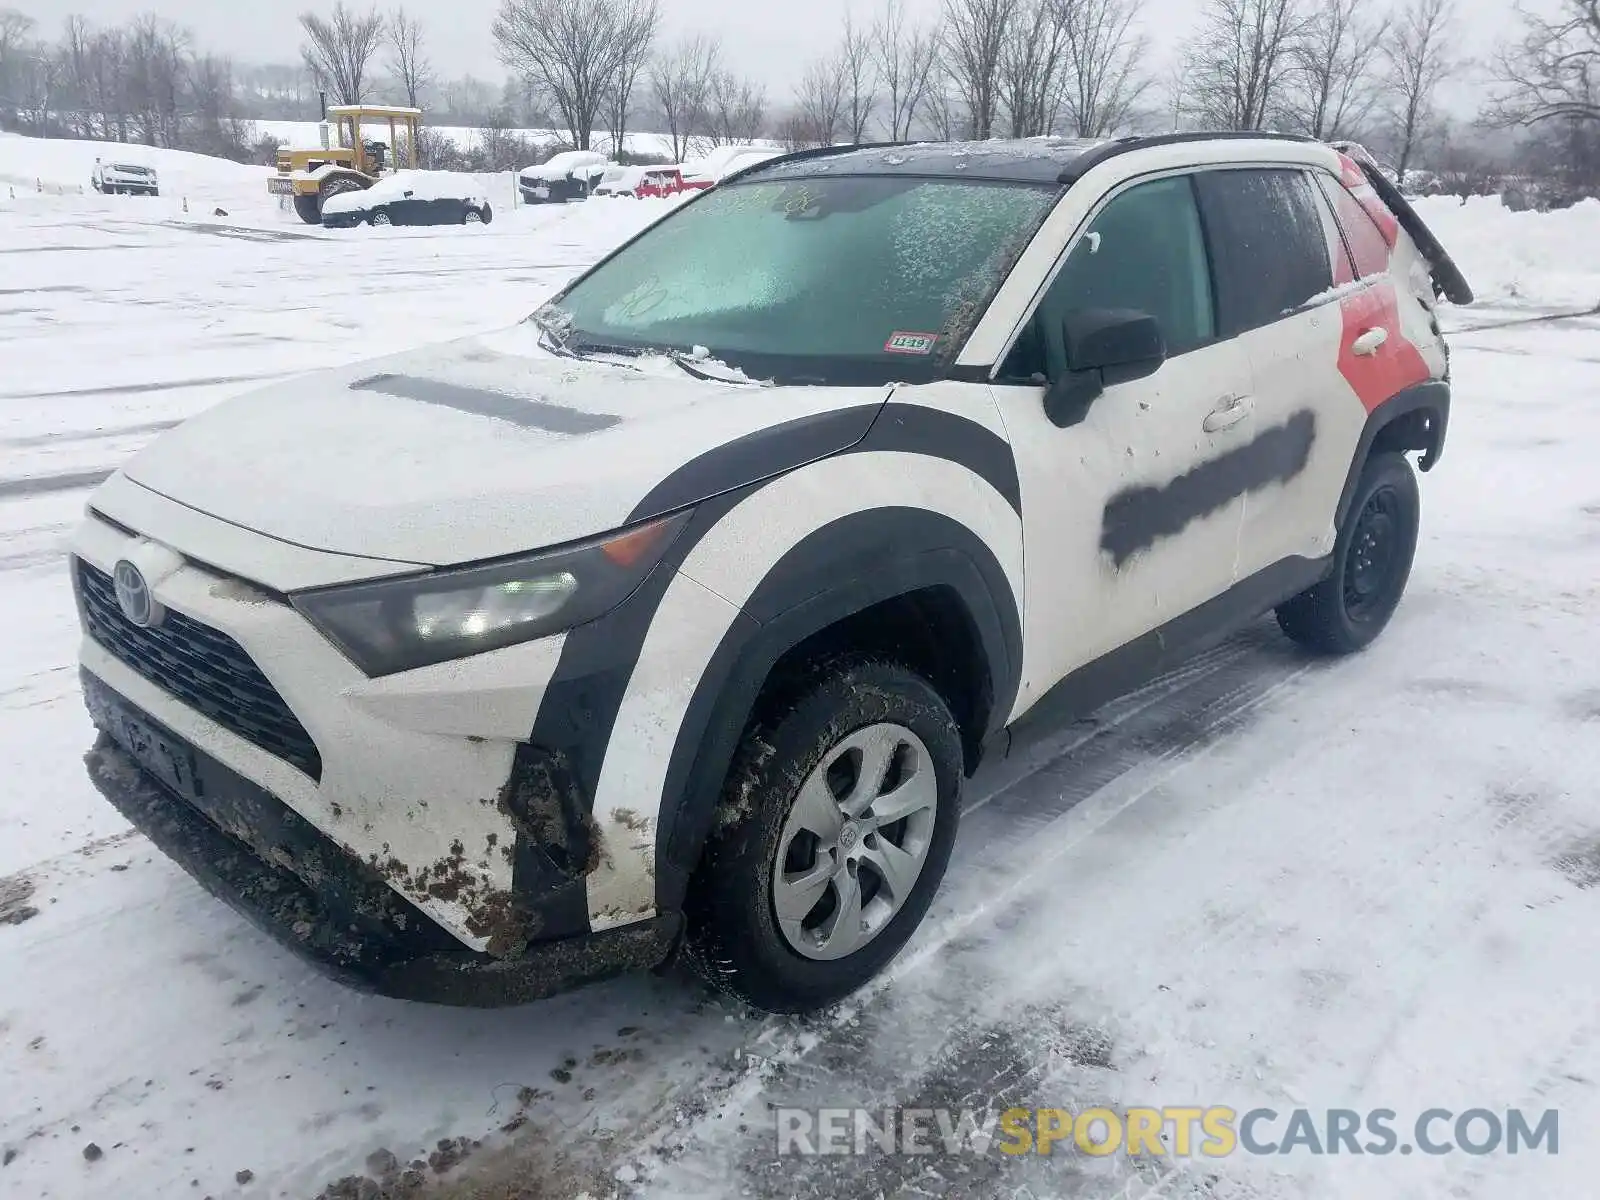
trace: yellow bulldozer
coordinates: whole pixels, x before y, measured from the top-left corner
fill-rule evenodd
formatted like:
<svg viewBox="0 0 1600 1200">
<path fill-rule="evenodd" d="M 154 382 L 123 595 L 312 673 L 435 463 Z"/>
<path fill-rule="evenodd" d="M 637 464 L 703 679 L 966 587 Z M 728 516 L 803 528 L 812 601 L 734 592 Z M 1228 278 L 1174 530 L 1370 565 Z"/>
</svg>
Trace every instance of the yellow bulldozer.
<svg viewBox="0 0 1600 1200">
<path fill-rule="evenodd" d="M 325 106 L 319 127 L 320 145 L 312 148 L 281 148 L 276 155 L 277 174 L 268 180 L 268 193 L 291 198 L 297 215 L 308 224 L 320 224 L 322 203 L 327 197 L 346 191 L 368 189 L 388 171 L 417 167 L 417 139 L 422 113 L 416 108 L 361 104 Z M 386 143 L 375 136 L 385 125 L 389 135 Z"/>
</svg>

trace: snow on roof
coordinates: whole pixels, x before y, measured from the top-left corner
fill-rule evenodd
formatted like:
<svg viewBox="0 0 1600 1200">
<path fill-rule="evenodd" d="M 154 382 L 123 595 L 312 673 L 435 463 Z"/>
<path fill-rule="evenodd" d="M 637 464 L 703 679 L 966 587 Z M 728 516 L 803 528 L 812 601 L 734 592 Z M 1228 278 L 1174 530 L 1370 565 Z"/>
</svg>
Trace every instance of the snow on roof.
<svg viewBox="0 0 1600 1200">
<path fill-rule="evenodd" d="M 329 105 L 326 112 L 331 116 L 352 116 L 385 118 L 390 117 L 421 117 L 421 109 L 401 106 L 371 105 Z"/>
<path fill-rule="evenodd" d="M 605 164 L 609 161 L 605 154 L 595 151 L 570 150 L 556 154 L 544 163 L 525 168 L 521 174 L 534 178 L 549 180 L 556 180 L 580 168 Z"/>
</svg>

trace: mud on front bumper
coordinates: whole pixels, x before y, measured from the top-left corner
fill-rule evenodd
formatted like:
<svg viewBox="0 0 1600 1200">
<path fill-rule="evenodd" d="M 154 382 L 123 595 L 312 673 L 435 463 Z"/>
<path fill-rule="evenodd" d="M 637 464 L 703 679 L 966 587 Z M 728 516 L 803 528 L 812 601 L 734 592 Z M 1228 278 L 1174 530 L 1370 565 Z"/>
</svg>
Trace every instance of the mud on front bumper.
<svg viewBox="0 0 1600 1200">
<path fill-rule="evenodd" d="M 628 970 L 654 967 L 667 959 L 679 933 L 680 917 L 673 913 L 611 930 L 531 944 L 517 954 L 498 957 L 468 949 L 384 882 L 377 870 L 335 843 L 271 794 L 187 742 L 86 670 L 79 670 L 85 699 L 100 735 L 84 759 L 94 787 L 161 850 L 212 893 L 276 939 L 347 985 L 394 997 L 441 1004 L 488 1007 L 520 1004 Z"/>
</svg>

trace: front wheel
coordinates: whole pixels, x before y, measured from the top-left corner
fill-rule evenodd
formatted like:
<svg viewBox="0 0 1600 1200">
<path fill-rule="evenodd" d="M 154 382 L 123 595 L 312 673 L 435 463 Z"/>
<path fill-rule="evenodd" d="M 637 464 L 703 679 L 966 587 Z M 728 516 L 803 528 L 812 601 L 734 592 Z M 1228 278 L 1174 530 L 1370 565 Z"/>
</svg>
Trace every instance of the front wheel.
<svg viewBox="0 0 1600 1200">
<path fill-rule="evenodd" d="M 1413 467 L 1402 453 L 1386 453 L 1373 456 L 1365 465 L 1335 547 L 1333 572 L 1329 577 L 1276 609 L 1279 625 L 1291 639 L 1314 652 L 1337 655 L 1355 652 L 1370 644 L 1386 626 L 1396 611 L 1407 584 L 1415 552 L 1420 518 L 1420 496 Z"/>
<path fill-rule="evenodd" d="M 879 973 L 900 950 L 922 920 L 945 871 L 959 820 L 962 767 L 961 735 L 946 703 L 925 679 L 895 664 L 864 659 L 820 670 L 767 706 L 773 715 L 749 727 L 726 780 L 718 817 L 692 884 L 688 907 L 688 957 L 712 984 L 770 1012 L 807 1012 L 839 1001 Z"/>
<path fill-rule="evenodd" d="M 374 212 L 370 218 L 370 225 L 378 227 L 387 227 L 392 225 L 392 221 L 388 213 L 382 209 Z"/>
</svg>

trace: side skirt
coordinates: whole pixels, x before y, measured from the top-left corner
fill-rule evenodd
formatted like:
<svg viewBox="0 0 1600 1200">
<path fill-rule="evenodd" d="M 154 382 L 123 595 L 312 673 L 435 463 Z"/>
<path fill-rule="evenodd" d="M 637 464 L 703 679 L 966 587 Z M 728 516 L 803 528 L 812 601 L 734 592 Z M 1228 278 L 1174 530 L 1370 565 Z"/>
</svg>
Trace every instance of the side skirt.
<svg viewBox="0 0 1600 1200">
<path fill-rule="evenodd" d="M 986 743 L 984 758 L 1000 758 L 1008 754 L 1014 732 L 1062 725 L 1081 718 L 1149 682 L 1198 653 L 1217 644 L 1252 621 L 1325 578 L 1332 568 L 1332 557 L 1313 560 L 1301 557 L 1286 558 L 1239 582 L 1221 594 L 1127 644 L 1075 670 L 1047 692 L 1017 720 Z"/>
</svg>

